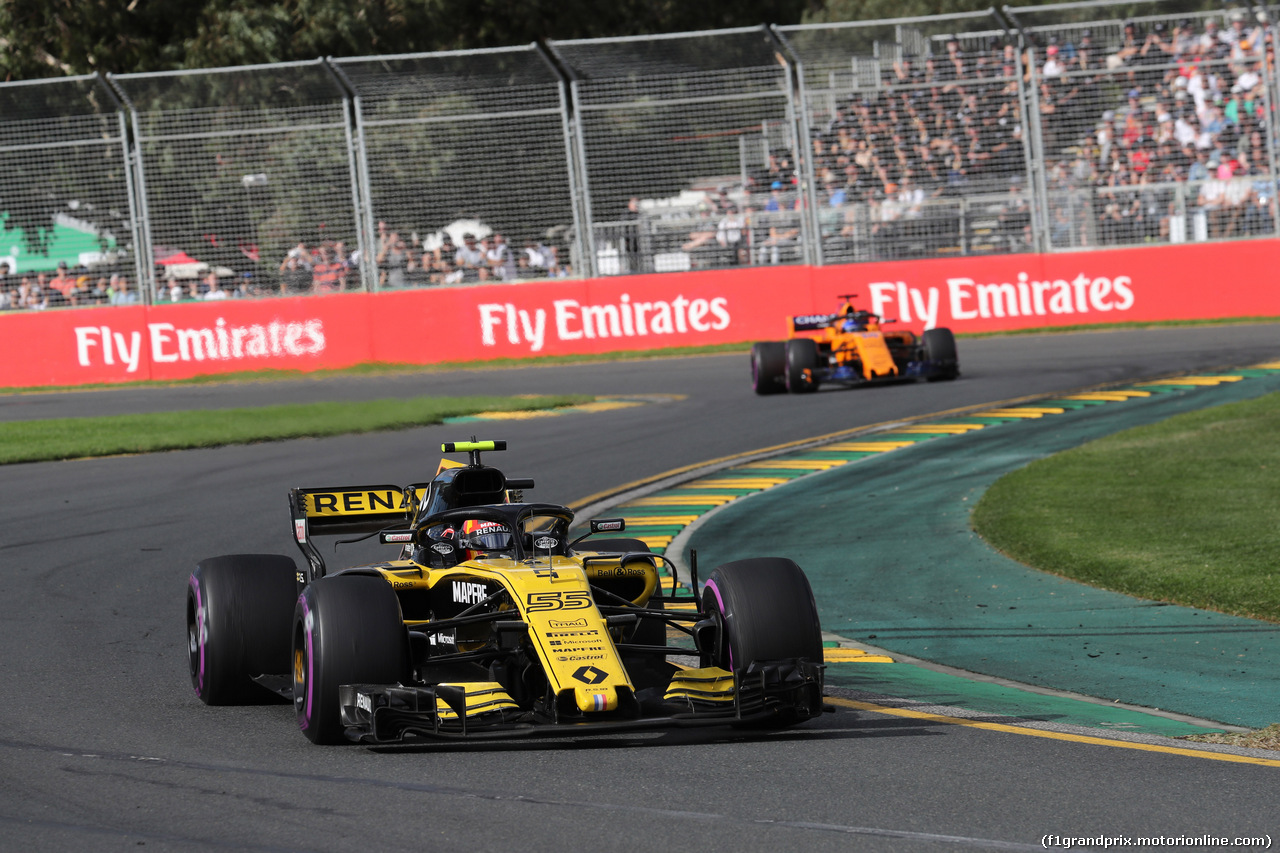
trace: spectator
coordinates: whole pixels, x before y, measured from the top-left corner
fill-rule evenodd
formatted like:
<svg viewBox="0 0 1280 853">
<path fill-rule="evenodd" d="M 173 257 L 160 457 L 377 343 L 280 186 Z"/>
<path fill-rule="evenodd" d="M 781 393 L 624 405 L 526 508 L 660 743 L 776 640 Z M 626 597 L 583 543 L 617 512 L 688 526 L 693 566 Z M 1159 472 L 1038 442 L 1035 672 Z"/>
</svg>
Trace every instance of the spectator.
<svg viewBox="0 0 1280 853">
<path fill-rule="evenodd" d="M 105 276 L 99 276 L 88 297 L 89 304 L 96 305 L 105 305 L 109 303 L 110 295 L 109 279 Z"/>
<path fill-rule="evenodd" d="M 304 242 L 300 241 L 296 246 L 289 250 L 287 257 L 291 257 L 296 259 L 301 267 L 309 271 L 310 270 L 312 254 Z"/>
<path fill-rule="evenodd" d="M 352 267 L 352 260 L 346 249 L 344 241 L 338 241 L 334 243 L 332 258 L 330 262 L 336 269 L 336 286 L 339 291 L 344 291 L 348 289 L 348 275 Z"/>
<path fill-rule="evenodd" d="M 43 287 L 43 275 L 39 274 L 34 282 L 29 277 L 24 276 L 19 287 L 19 307 L 31 310 L 45 310 L 48 306 L 48 299 Z"/>
<path fill-rule="evenodd" d="M 341 289 L 339 281 L 342 270 L 342 264 L 331 259 L 329 247 L 321 245 L 317 250 L 312 269 L 312 292 L 318 294 L 324 294 L 336 292 Z"/>
<path fill-rule="evenodd" d="M 380 279 L 381 286 L 394 289 L 405 287 L 406 281 L 406 274 L 409 258 L 405 242 L 397 232 L 389 232 L 376 259 L 381 270 Z"/>
<path fill-rule="evenodd" d="M 716 239 L 717 229 L 710 219 L 710 207 L 706 204 L 701 204 L 698 211 L 698 221 L 686 242 L 682 244 L 681 251 L 691 253 L 709 244 Z"/>
<path fill-rule="evenodd" d="M 463 236 L 463 245 L 457 249 L 454 259 L 454 266 L 462 273 L 460 280 L 466 282 L 487 280 L 488 270 L 484 254 L 478 246 L 475 235 L 467 231 Z"/>
<path fill-rule="evenodd" d="M 75 282 L 69 294 L 69 301 L 74 306 L 86 305 L 90 293 L 89 282 L 89 276 L 85 275 L 75 276 Z"/>
<path fill-rule="evenodd" d="M 765 211 L 774 212 L 790 208 L 790 204 L 783 197 L 782 193 L 783 189 L 783 184 L 779 181 L 773 181 L 770 186 L 770 195 L 764 207 Z"/>
<path fill-rule="evenodd" d="M 67 265 L 65 261 L 60 261 L 57 266 L 56 274 L 48 283 L 48 289 L 57 292 L 59 302 L 66 303 L 70 302 L 71 293 L 75 285 L 75 278 L 69 274 Z"/>
<path fill-rule="evenodd" d="M 1010 180 L 1009 196 L 1001 209 L 998 219 L 1002 236 L 1011 252 L 1029 251 L 1032 245 L 1030 205 L 1024 192 L 1020 176 L 1013 176 Z"/>
<path fill-rule="evenodd" d="M 495 232 L 492 237 L 492 246 L 486 251 L 486 259 L 492 272 L 500 281 L 514 281 L 517 277 L 517 266 L 515 257 L 504 236 Z"/>
<path fill-rule="evenodd" d="M 302 263 L 301 258 L 291 253 L 283 261 L 280 270 L 281 275 L 280 286 L 280 295 L 296 295 L 306 292 L 311 282 L 311 273 Z"/>
<path fill-rule="evenodd" d="M 789 249 L 797 244 L 800 228 L 770 225 L 768 229 L 768 236 L 758 245 L 758 263 L 762 265 L 767 263 L 775 265 L 781 262 L 781 251 Z"/>
<path fill-rule="evenodd" d="M 1207 18 L 1204 23 L 1204 32 L 1198 40 L 1198 53 L 1203 56 L 1214 58 L 1222 46 L 1226 45 L 1223 34 L 1219 31 L 1217 21 L 1213 18 Z"/>
<path fill-rule="evenodd" d="M 137 304 L 137 294 L 130 290 L 127 277 L 119 274 L 112 274 L 109 283 L 109 301 L 111 305 L 121 306 Z"/>
<path fill-rule="evenodd" d="M 169 273 L 166 279 L 165 290 L 168 296 L 170 302 L 174 303 L 182 301 L 184 294 L 184 289 L 176 277 L 173 273 Z M 105 280 L 100 278 L 99 280 L 105 290 L 106 285 Z"/>
<path fill-rule="evenodd" d="M 521 268 L 529 270 L 533 275 L 551 275 L 557 267 L 556 249 L 538 241 L 531 240 L 526 243 L 520 262 Z"/>
<path fill-rule="evenodd" d="M 1047 78 L 1061 76 L 1066 69 L 1059 57 L 1059 50 L 1058 45 L 1051 45 L 1046 48 L 1046 60 L 1042 69 L 1042 75 Z"/>
<path fill-rule="evenodd" d="M 217 272 L 211 271 L 206 276 L 206 282 L 207 288 L 202 298 L 206 301 L 219 301 L 227 299 L 229 295 L 222 287 Z"/>
<path fill-rule="evenodd" d="M 744 231 L 747 224 L 735 205 L 729 204 L 726 209 L 725 214 L 719 221 L 716 231 L 716 242 L 729 253 L 730 262 L 734 264 L 741 264 L 747 260 L 744 239 Z"/>
</svg>

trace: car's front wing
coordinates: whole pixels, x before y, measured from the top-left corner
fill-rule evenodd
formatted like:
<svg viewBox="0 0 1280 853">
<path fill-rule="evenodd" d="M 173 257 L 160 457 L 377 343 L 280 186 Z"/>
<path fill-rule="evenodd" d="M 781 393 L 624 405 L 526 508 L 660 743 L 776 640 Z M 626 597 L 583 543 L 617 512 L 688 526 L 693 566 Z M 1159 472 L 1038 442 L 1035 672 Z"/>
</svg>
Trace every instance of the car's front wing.
<svg viewBox="0 0 1280 853">
<path fill-rule="evenodd" d="M 398 743 L 416 739 L 503 739 L 536 736 L 560 737 L 633 730 L 722 725 L 766 725 L 772 721 L 799 722 L 822 712 L 823 664 L 800 660 L 759 662 L 733 673 L 722 671 L 725 690 L 688 688 L 687 679 L 683 688 L 668 689 L 663 697 L 623 704 L 631 708 L 597 713 L 547 713 L 520 710 L 494 683 L 482 682 L 414 686 L 354 684 L 339 688 L 342 717 L 349 739 L 368 743 Z"/>
</svg>

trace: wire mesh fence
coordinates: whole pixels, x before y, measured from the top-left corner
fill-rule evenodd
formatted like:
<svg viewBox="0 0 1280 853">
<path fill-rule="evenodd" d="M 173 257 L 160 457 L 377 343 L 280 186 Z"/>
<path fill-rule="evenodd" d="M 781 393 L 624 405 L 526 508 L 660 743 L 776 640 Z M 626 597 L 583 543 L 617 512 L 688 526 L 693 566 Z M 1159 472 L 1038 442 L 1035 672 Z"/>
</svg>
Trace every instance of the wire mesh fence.
<svg viewBox="0 0 1280 853">
<path fill-rule="evenodd" d="M 576 128 L 576 152 L 586 214 L 591 223 L 586 242 L 592 273 L 603 275 L 728 267 L 753 263 L 798 263 L 806 257 L 793 109 L 787 68 L 767 27 L 660 36 L 549 42 L 549 48 L 569 74 Z"/>
<path fill-rule="evenodd" d="M 99 288 L 97 279 L 117 275 L 134 276 L 130 261 L 136 237 L 123 111 L 101 77 L 87 76 L 0 86 L 0 276 L 0 308 L 38 308 L 106 303 L 107 286 Z"/>
<path fill-rule="evenodd" d="M 992 12 L 880 21 L 776 28 L 780 37 L 795 58 L 801 104 L 800 119 L 810 155 L 804 163 L 815 219 L 815 246 L 818 262 L 829 263 L 1025 251 L 1032 250 L 1025 107 L 1021 85 L 1021 56 L 1014 39 Z"/>
<path fill-rule="evenodd" d="M 142 250 L 148 285 L 160 301 L 207 297 L 210 290 L 246 295 L 309 292 L 355 286 L 355 277 L 330 268 L 335 252 L 347 253 L 357 245 L 354 162 L 346 96 L 327 65 L 320 61 L 188 72 L 168 72 L 112 76 L 131 112 L 140 204 L 148 226 Z"/>
<path fill-rule="evenodd" d="M 1275 59 L 1276 6 L 1231 2 L 1210 11 L 1192 0 L 1093 0 L 919 18 L 572 41 L 509 48 L 0 84 L 0 262 L 10 265 L 0 289 L 3 308 L 96 304 L 136 280 L 146 301 L 294 294 L 809 263 L 823 264 L 1246 239 L 1280 235 L 1277 185 L 1280 78 Z"/>
<path fill-rule="evenodd" d="M 1038 198 L 1045 218 L 1045 243 L 1051 250 L 1277 236 L 1273 56 L 1268 17 L 1246 7 L 1228 8 L 1225 13 L 1182 13 L 1158 3 L 1124 5 L 1131 17 L 1098 21 L 1098 8 L 1072 4 L 1061 8 L 1010 10 L 1031 35 L 1028 91 L 1038 119 L 1032 126 L 1042 158 Z M 1027 23 L 1047 17 L 1053 20 L 1036 26 Z M 1093 19 L 1077 20 L 1086 11 Z"/>
<path fill-rule="evenodd" d="M 581 265 L 568 144 L 568 118 L 561 79 L 542 51 L 532 45 L 519 48 L 335 60 L 334 65 L 355 94 L 358 143 L 367 202 L 363 218 L 364 242 L 376 259 L 374 289 L 494 280 L 512 281 L 570 274 Z"/>
</svg>

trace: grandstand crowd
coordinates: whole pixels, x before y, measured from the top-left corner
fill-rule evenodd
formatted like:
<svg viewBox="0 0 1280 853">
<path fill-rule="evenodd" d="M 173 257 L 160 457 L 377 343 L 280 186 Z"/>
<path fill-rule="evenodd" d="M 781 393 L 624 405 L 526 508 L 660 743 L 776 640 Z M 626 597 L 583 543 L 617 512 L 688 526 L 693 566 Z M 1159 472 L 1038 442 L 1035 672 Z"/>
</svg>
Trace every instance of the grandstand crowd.
<svg viewBox="0 0 1280 853">
<path fill-rule="evenodd" d="M 877 91 L 855 95 L 837 107 L 814 132 L 812 146 L 820 202 L 842 210 L 851 224 L 859 201 L 874 233 L 929 217 L 930 202 L 981 192 L 1010 192 L 1001 224 L 1004 252 L 1030 248 L 1024 143 L 1027 126 L 1019 100 L 1020 87 L 1027 87 L 1045 152 L 1052 246 L 1058 247 L 1169 241 L 1179 216 L 1201 217 L 1203 240 L 1273 232 L 1276 192 L 1269 135 L 1267 78 L 1275 73 L 1274 29 L 1265 12 L 1253 16 L 1238 9 L 1224 28 L 1216 18 L 1121 23 L 1118 37 L 1097 40 L 1089 27 L 1044 36 L 1026 52 L 994 36 L 967 53 L 956 36 L 945 41 L 945 52 L 919 61 L 906 57 L 884 72 Z"/>
</svg>

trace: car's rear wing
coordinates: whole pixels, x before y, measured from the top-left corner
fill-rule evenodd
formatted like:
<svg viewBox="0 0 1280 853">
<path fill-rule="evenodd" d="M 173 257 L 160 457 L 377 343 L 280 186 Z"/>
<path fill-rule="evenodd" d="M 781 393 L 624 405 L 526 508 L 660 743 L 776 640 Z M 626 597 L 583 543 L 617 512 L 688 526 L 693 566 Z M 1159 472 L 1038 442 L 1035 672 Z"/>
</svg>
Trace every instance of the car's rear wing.
<svg viewBox="0 0 1280 853">
<path fill-rule="evenodd" d="M 364 535 L 390 529 L 407 530 L 416 510 L 416 504 L 429 487 L 430 483 L 419 483 L 404 487 L 389 484 L 314 488 L 295 488 L 290 490 L 289 499 L 294 539 L 312 567 L 312 577 L 324 575 L 324 560 L 312 542 L 312 537 L 326 535 Z"/>
<path fill-rule="evenodd" d="M 798 333 L 819 331 L 828 327 L 837 314 L 810 314 L 806 315 L 793 316 L 789 318 L 789 331 L 792 336 Z"/>
</svg>

